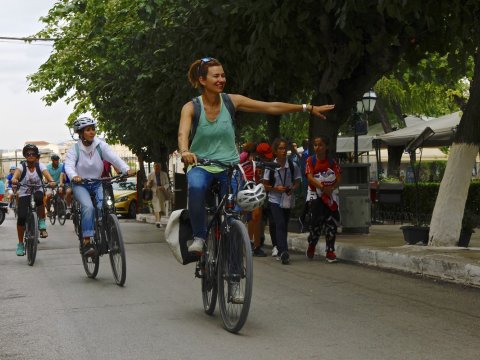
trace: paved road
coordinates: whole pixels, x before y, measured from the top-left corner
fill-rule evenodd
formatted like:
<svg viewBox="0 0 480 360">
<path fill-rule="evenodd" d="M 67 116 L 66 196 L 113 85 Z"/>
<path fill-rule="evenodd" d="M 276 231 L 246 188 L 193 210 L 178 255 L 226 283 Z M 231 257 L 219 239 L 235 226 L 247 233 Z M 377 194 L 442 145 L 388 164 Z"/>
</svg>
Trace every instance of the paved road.
<svg viewBox="0 0 480 360">
<path fill-rule="evenodd" d="M 28 267 L 26 258 L 15 256 L 15 223 L 11 216 L 0 227 L 0 359 L 314 359 L 437 359 L 478 359 L 480 351 L 480 290 L 461 287 L 345 263 L 327 264 L 317 260 L 308 262 L 301 254 L 293 255 L 291 265 L 283 266 L 272 258 L 254 259 L 255 270 L 253 303 L 247 323 L 239 335 L 233 335 L 223 330 L 218 310 L 212 317 L 203 314 L 199 282 L 193 278 L 193 265 L 181 266 L 175 261 L 163 239 L 163 232 L 152 225 L 122 220 L 122 227 L 127 245 L 127 282 L 124 288 L 115 286 L 107 258 L 102 258 L 98 278 L 92 281 L 85 276 L 71 222 L 62 227 L 58 224 L 49 227 L 50 237 L 41 243 L 35 267 Z"/>
</svg>

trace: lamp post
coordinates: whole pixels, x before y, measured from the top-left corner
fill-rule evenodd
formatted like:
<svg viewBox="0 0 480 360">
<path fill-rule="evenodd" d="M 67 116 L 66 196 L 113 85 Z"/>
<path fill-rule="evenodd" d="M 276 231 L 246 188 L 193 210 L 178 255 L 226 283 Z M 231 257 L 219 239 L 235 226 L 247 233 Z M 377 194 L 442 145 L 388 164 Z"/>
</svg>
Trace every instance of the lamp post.
<svg viewBox="0 0 480 360">
<path fill-rule="evenodd" d="M 367 134 L 368 130 L 368 114 L 373 111 L 377 100 L 377 96 L 373 90 L 370 90 L 363 95 L 362 100 L 357 101 L 356 106 L 354 110 L 354 162 L 358 164 L 358 136 Z M 365 119 L 366 120 L 362 119 L 362 114 L 365 114 Z"/>
</svg>

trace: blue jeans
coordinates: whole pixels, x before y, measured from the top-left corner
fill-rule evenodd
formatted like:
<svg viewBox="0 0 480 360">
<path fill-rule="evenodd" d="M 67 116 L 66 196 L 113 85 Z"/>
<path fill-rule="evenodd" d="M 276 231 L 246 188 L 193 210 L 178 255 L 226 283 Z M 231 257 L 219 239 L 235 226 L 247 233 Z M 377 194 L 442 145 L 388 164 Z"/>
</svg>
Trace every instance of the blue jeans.
<svg viewBox="0 0 480 360">
<path fill-rule="evenodd" d="M 275 225 L 275 230 L 276 244 L 279 254 L 281 254 L 284 252 L 288 252 L 288 243 L 287 239 L 288 233 L 288 224 L 290 216 L 290 209 L 281 208 L 279 204 L 269 202 L 269 205 L 271 213 L 270 214 L 273 218 Z"/>
<path fill-rule="evenodd" d="M 101 183 L 91 183 L 89 184 L 73 184 L 73 191 L 75 198 L 81 205 L 81 209 L 82 219 L 81 224 L 83 237 L 85 238 L 94 236 L 94 223 L 95 215 L 94 213 L 95 209 L 91 199 L 90 194 L 95 194 L 96 204 L 97 202 L 97 208 L 101 213 L 103 201 L 103 189 Z"/>
<path fill-rule="evenodd" d="M 200 167 L 194 167 L 187 173 L 188 189 L 188 205 L 189 215 L 194 237 L 205 239 L 207 230 L 205 204 L 206 206 L 206 195 L 210 186 L 215 180 L 219 181 L 221 186 L 220 193 L 222 197 L 226 193 L 227 181 L 227 170 L 220 173 L 211 173 Z M 235 189 L 237 188 L 232 180 L 232 188 Z"/>
</svg>

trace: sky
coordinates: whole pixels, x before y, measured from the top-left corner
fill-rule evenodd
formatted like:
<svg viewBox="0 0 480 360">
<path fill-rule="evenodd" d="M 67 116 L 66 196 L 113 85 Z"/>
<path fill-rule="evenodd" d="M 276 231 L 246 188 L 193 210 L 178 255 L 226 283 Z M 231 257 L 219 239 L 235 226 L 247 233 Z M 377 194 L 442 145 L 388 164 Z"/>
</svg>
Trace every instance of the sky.
<svg viewBox="0 0 480 360">
<path fill-rule="evenodd" d="M 44 141 L 55 143 L 71 140 L 69 131 L 65 123 L 73 108 L 73 104 L 67 105 L 61 100 L 51 106 L 46 106 L 41 98 L 44 93 L 31 93 L 27 91 L 28 85 L 27 76 L 36 72 L 41 64 L 47 60 L 53 48 L 50 43 L 39 42 L 28 44 L 21 41 L 0 40 L 0 150 L 11 150 L 22 148 L 24 143 L 28 141 Z M 18 0 L 12 1 L 0 0 L 1 7 L 0 16 L 0 37 L 24 37 L 33 35 L 44 27 L 39 20 L 40 16 L 45 16 L 56 0 Z"/>
</svg>

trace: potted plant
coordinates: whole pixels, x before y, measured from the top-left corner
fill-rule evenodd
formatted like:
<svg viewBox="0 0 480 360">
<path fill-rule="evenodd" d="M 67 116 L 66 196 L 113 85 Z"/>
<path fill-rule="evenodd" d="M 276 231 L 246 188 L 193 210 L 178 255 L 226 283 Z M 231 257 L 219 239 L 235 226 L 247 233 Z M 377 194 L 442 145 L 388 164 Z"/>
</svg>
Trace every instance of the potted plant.
<svg viewBox="0 0 480 360">
<path fill-rule="evenodd" d="M 462 225 L 458 243 L 458 247 L 468 247 L 470 240 L 475 228 L 479 225 L 479 216 L 469 209 L 465 209 L 462 221 Z"/>
</svg>

